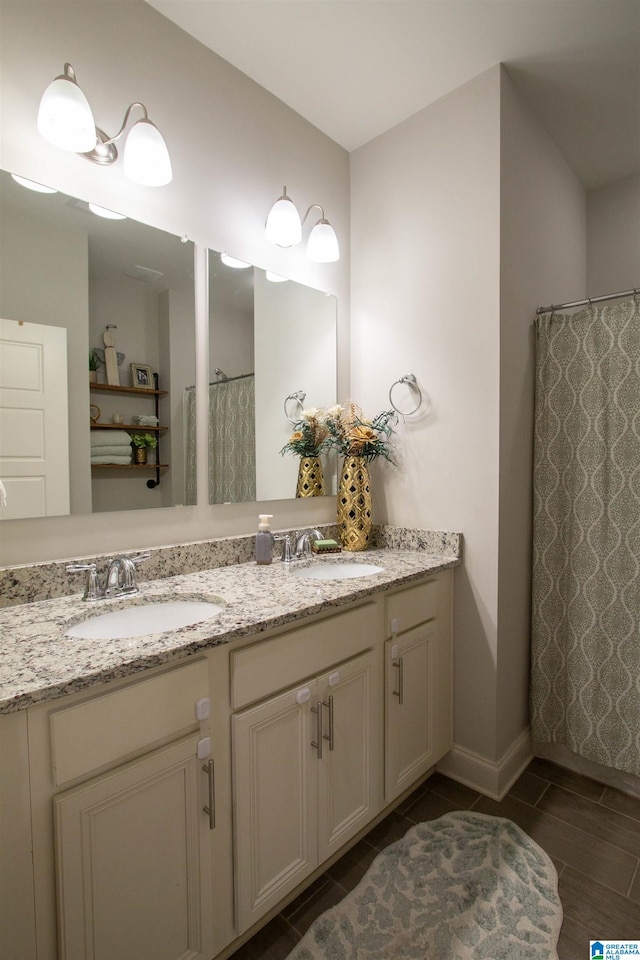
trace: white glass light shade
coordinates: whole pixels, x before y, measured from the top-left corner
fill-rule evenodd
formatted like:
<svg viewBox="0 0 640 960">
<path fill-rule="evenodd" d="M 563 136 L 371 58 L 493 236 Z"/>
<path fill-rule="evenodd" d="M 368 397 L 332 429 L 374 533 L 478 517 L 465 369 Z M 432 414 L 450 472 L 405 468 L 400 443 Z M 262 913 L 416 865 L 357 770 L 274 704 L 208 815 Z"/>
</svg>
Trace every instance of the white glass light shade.
<svg viewBox="0 0 640 960">
<path fill-rule="evenodd" d="M 55 189 L 12 173 L 11 176 L 14 181 L 22 186 L 35 192 L 46 194 L 54 194 L 59 192 Z"/>
<path fill-rule="evenodd" d="M 288 278 L 267 270 L 265 274 L 267 280 L 271 282 L 287 282 Z"/>
<path fill-rule="evenodd" d="M 46 88 L 40 103 L 37 122 L 38 130 L 45 139 L 59 148 L 80 153 L 90 151 L 95 147 L 97 137 L 94 119 L 90 106 L 83 92 L 75 82 L 66 76 L 59 76 Z"/>
<path fill-rule="evenodd" d="M 310 233 L 307 245 L 307 255 L 309 259 L 315 262 L 333 262 L 339 260 L 339 246 L 336 234 L 331 225 L 326 219 L 321 219 L 316 224 Z"/>
<path fill-rule="evenodd" d="M 295 204 L 285 194 L 276 201 L 268 214 L 265 231 L 266 239 L 273 243 L 282 247 L 290 247 L 300 242 L 302 234 L 300 217 Z"/>
<path fill-rule="evenodd" d="M 168 184 L 172 179 L 172 171 L 170 158 L 165 141 L 155 125 L 149 119 L 144 119 L 137 122 L 131 129 L 126 140 L 123 153 L 124 171 L 127 177 L 133 181 L 142 185 L 157 186 Z"/>
</svg>

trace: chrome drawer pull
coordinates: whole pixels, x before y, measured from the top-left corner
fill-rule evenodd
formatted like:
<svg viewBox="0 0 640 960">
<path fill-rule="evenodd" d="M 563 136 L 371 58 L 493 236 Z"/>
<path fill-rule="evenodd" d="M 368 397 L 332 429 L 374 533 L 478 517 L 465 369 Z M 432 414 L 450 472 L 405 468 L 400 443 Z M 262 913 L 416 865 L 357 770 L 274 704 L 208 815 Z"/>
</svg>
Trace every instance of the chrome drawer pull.
<svg viewBox="0 0 640 960">
<path fill-rule="evenodd" d="M 203 811 L 209 816 L 209 829 L 212 830 L 215 828 L 215 784 L 214 763 L 214 759 L 209 759 L 208 763 L 204 764 L 202 768 L 207 775 L 208 779 L 208 805 L 203 807 Z"/>
<path fill-rule="evenodd" d="M 398 677 L 398 690 L 392 690 L 393 695 L 398 697 L 399 705 L 403 705 L 404 701 L 403 665 L 403 657 L 401 656 L 392 662 L 392 665 L 397 668 L 399 672 Z"/>
<path fill-rule="evenodd" d="M 323 701 L 322 705 L 327 707 L 329 711 L 329 731 L 328 736 L 324 734 L 324 739 L 328 740 L 329 744 L 329 750 L 333 751 L 335 746 L 334 737 L 334 698 L 330 695 L 328 701 Z"/>
<path fill-rule="evenodd" d="M 323 756 L 323 739 L 325 738 L 323 732 L 323 713 L 322 709 L 323 701 L 318 701 L 315 706 L 311 707 L 311 711 L 316 714 L 316 740 L 311 741 L 311 745 L 317 749 L 317 759 L 321 760 Z"/>
</svg>

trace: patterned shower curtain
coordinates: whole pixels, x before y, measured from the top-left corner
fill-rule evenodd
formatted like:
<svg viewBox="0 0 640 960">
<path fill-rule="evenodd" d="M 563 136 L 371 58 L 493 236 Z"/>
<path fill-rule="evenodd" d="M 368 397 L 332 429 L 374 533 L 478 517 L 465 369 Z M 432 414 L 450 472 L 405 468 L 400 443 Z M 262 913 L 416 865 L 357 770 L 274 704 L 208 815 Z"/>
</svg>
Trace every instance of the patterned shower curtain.
<svg viewBox="0 0 640 960">
<path fill-rule="evenodd" d="M 536 324 L 537 352 L 534 457 L 534 519 L 531 700 L 533 739 L 566 745 L 571 751 L 598 763 L 640 776 L 640 304 L 635 300 L 602 307 L 592 306 L 574 315 L 541 315 Z"/>
<path fill-rule="evenodd" d="M 255 378 L 252 374 L 224 381 L 217 381 L 209 385 L 209 503 L 226 503 L 256 501 L 255 406 Z"/>
<path fill-rule="evenodd" d="M 255 380 L 253 374 L 226 380 L 217 381 L 209 384 L 208 460 L 209 467 L 209 503 L 250 502 L 256 499 L 255 408 Z M 196 442 L 195 419 L 195 386 L 188 386 L 185 391 L 186 504 L 196 504 Z"/>
<path fill-rule="evenodd" d="M 184 420 L 185 478 L 185 505 L 196 505 L 196 470 L 197 464 L 196 431 L 195 390 L 195 385 L 184 388 L 184 400 L 183 404 Z"/>
</svg>

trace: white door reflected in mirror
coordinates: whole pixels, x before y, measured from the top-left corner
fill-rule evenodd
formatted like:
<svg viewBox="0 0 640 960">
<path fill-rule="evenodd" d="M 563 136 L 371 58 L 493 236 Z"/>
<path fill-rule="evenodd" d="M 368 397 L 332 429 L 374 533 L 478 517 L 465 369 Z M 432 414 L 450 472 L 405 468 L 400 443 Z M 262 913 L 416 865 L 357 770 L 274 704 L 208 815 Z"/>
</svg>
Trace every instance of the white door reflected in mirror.
<svg viewBox="0 0 640 960">
<path fill-rule="evenodd" d="M 67 330 L 60 327 L 0 319 L 0 478 L 4 486 L 6 504 L 0 507 L 0 520 L 65 515 L 70 513 L 67 365 Z"/>
</svg>

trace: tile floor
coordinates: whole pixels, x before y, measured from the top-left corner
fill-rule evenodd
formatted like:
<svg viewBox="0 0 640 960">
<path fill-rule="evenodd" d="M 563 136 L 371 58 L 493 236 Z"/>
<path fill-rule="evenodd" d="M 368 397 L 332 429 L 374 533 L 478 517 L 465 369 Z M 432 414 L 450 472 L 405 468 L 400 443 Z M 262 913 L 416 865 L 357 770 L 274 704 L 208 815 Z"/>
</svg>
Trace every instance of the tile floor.
<svg viewBox="0 0 640 960">
<path fill-rule="evenodd" d="M 558 873 L 564 920 L 558 946 L 559 960 L 589 960 L 589 939 L 640 939 L 640 799 L 636 799 L 536 757 L 500 804 L 436 773 L 272 921 L 231 956 L 230 960 L 283 960 L 318 915 L 336 903 L 357 884 L 378 852 L 401 836 L 414 823 L 435 818 L 455 809 L 470 809 L 511 819 L 529 834 L 552 858 Z"/>
</svg>

